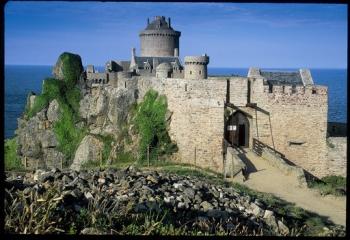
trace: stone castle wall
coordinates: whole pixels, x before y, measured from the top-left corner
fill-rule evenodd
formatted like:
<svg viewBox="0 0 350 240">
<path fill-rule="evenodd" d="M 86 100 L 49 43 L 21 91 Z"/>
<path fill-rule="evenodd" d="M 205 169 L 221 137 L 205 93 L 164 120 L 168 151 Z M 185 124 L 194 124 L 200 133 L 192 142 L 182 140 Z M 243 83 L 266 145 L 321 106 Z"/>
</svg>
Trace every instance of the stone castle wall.
<svg viewBox="0 0 350 240">
<path fill-rule="evenodd" d="M 170 130 L 169 132 L 171 139 L 177 143 L 179 150 L 177 154 L 177 159 L 183 163 L 188 163 L 195 164 L 203 168 L 209 168 L 222 173 L 223 167 L 222 144 L 224 132 L 224 100 L 226 96 L 226 81 L 204 80 L 193 80 L 166 78 L 161 79 L 153 78 L 146 78 L 138 77 L 139 100 L 141 100 L 146 92 L 151 88 L 167 96 L 168 105 L 168 109 L 172 112 Z"/>
<path fill-rule="evenodd" d="M 211 77 L 207 79 L 194 80 L 184 79 L 145 77 L 140 76 L 123 81 L 123 87 L 134 88 L 140 102 L 145 94 L 151 88 L 167 96 L 168 108 L 172 113 L 169 135 L 177 143 L 179 150 L 176 156 L 179 161 L 209 168 L 219 172 L 223 172 L 223 148 L 224 128 L 225 124 L 224 113 L 225 109 L 224 104 L 227 99 L 226 93 L 229 92 L 229 102 L 234 104 L 237 109 L 231 109 L 231 113 L 240 110 L 247 115 L 250 129 L 249 138 L 249 148 L 253 147 L 253 137 L 281 153 L 294 164 L 298 165 L 318 177 L 328 175 L 328 168 L 335 168 L 327 157 L 326 133 L 327 129 L 327 112 L 328 106 L 327 87 L 319 86 L 298 86 L 293 90 L 291 86 L 276 86 L 272 89 L 263 84 L 263 79 L 250 79 L 242 77 Z M 257 108 L 247 107 L 248 99 L 250 93 L 250 103 L 257 103 Z M 250 83 L 251 91 L 247 90 Z"/>
<path fill-rule="evenodd" d="M 324 176 L 328 174 L 327 166 L 329 166 L 327 158 L 327 147 L 326 142 L 328 102 L 327 87 L 321 86 L 297 86 L 294 91 L 291 86 L 275 86 L 269 90 L 269 86 L 263 85 L 263 79 L 251 79 L 252 88 L 251 99 L 251 103 L 257 103 L 258 110 L 250 111 L 253 117 L 251 120 L 253 126 L 252 133 L 252 137 L 254 137 L 285 155 L 286 158 L 318 177 Z"/>
</svg>

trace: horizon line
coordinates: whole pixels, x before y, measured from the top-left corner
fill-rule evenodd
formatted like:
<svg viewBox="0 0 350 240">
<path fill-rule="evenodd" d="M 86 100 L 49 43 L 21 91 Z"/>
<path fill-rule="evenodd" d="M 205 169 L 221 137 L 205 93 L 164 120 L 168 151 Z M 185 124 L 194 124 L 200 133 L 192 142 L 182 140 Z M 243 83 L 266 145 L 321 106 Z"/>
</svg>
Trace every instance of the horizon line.
<svg viewBox="0 0 350 240">
<path fill-rule="evenodd" d="M 263 69 L 300 69 L 304 68 L 311 69 L 332 69 L 347 70 L 347 67 L 258 67 L 256 68 Z M 212 68 L 231 69 L 248 69 L 252 67 L 257 67 L 255 66 L 244 67 L 240 66 L 235 67 L 229 66 L 219 66 L 221 67 L 215 66 L 208 66 L 208 69 Z M 52 64 L 3 64 L 6 66 L 50 66 L 52 67 L 56 64 L 50 65 Z M 104 65 L 94 65 L 94 67 L 104 67 Z M 92 64 L 89 64 L 85 65 L 82 66 L 86 67 L 87 65 L 91 65 Z"/>
</svg>

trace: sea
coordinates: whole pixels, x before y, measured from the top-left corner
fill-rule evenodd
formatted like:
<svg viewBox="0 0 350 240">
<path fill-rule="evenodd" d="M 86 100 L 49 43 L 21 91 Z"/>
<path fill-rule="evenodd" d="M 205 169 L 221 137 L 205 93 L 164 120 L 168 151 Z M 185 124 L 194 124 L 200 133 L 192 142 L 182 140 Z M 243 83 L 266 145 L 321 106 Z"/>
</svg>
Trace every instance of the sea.
<svg viewBox="0 0 350 240">
<path fill-rule="evenodd" d="M 52 66 L 33 66 L 11 65 L 5 65 L 5 122 L 5 138 L 10 138 L 14 136 L 15 129 L 17 128 L 17 120 L 23 113 L 28 93 L 33 92 L 40 95 L 43 79 L 52 76 Z M 347 69 L 310 69 L 315 84 L 328 86 L 329 98 L 328 121 L 331 122 L 347 123 Z M 248 68 L 208 68 L 208 75 L 234 75 L 247 76 Z M 298 69 L 283 68 L 285 69 L 270 69 L 266 68 L 265 70 L 278 70 L 295 71 Z M 96 70 L 103 71 L 103 67 L 96 67 Z"/>
</svg>

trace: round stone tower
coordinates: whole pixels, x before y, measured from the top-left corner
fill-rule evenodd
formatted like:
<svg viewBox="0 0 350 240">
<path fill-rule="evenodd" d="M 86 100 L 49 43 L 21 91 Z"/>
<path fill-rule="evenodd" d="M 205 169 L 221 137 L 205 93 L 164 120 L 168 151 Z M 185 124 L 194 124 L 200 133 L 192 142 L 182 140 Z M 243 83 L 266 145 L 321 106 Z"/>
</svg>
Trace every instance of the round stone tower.
<svg viewBox="0 0 350 240">
<path fill-rule="evenodd" d="M 169 17 L 167 22 L 164 16 L 156 16 L 154 20 L 150 24 L 147 20 L 147 26 L 145 30 L 141 31 L 139 35 L 141 43 L 141 56 L 150 56 L 155 57 L 174 56 L 179 57 L 179 39 L 181 32 L 173 30 L 171 26 L 170 19 Z"/>
<path fill-rule="evenodd" d="M 185 71 L 184 78 L 187 79 L 206 79 L 207 77 L 207 66 L 209 62 L 209 58 L 210 57 L 205 54 L 201 56 L 187 56 L 184 58 L 185 66 Z"/>
</svg>

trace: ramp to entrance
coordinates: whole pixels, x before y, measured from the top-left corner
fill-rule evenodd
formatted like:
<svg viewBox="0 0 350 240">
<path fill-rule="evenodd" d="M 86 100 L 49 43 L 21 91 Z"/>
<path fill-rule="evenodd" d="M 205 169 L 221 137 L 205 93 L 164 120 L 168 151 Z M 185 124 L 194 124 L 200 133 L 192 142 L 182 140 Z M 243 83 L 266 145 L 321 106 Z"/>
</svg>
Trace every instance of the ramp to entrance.
<svg viewBox="0 0 350 240">
<path fill-rule="evenodd" d="M 237 182 L 257 191 L 271 193 L 284 200 L 295 203 L 296 205 L 305 209 L 319 214 L 324 216 L 328 216 L 334 223 L 344 225 L 345 227 L 346 213 L 346 197 L 327 196 L 323 197 L 315 190 L 303 187 L 301 187 L 297 178 L 293 175 L 289 176 L 284 174 L 281 170 L 276 167 L 271 165 L 267 160 L 257 155 L 249 149 L 241 149 L 242 161 L 246 163 L 249 175 L 248 180 L 243 182 L 243 176 L 239 172 L 231 181 Z"/>
</svg>

